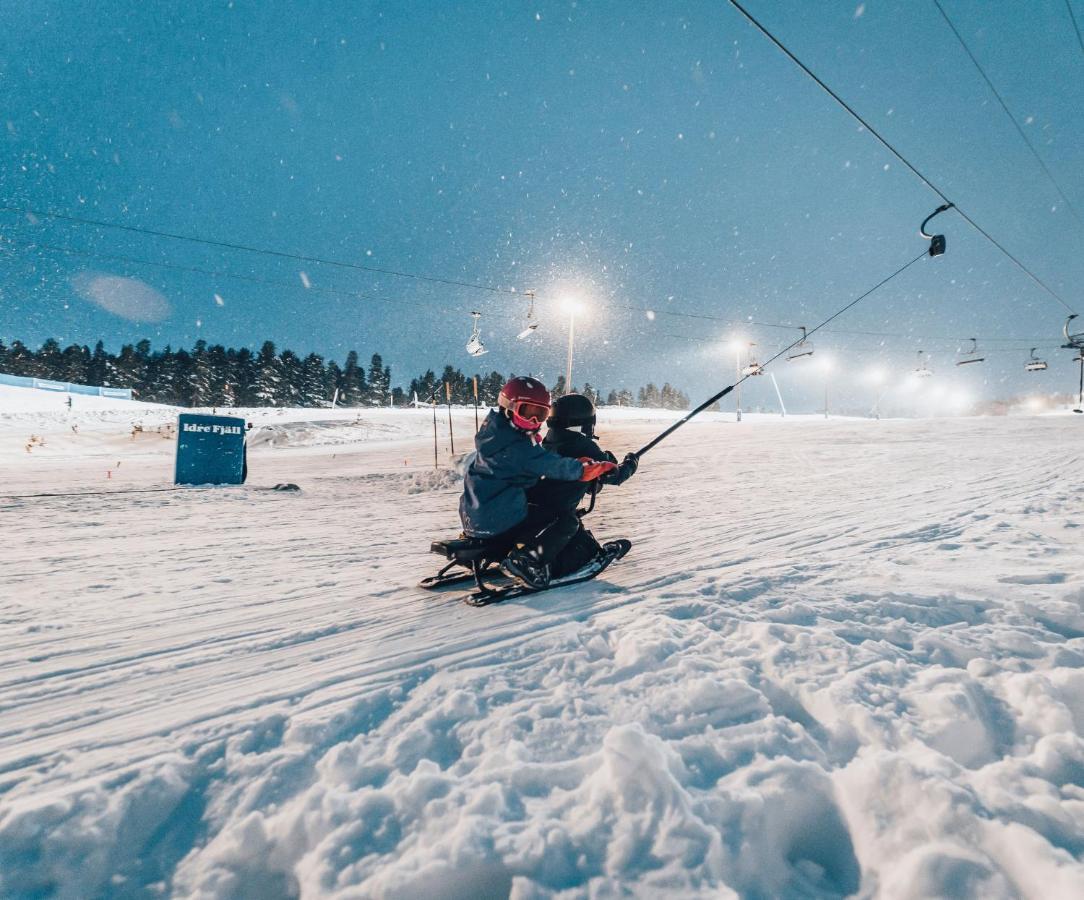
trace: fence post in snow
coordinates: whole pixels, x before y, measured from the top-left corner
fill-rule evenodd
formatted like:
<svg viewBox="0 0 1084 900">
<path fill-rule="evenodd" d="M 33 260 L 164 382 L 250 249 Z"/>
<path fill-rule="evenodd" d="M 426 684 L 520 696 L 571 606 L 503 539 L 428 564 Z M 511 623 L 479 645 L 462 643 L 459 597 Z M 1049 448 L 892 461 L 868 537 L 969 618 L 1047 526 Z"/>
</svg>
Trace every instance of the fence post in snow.
<svg viewBox="0 0 1084 900">
<path fill-rule="evenodd" d="M 452 423 L 452 416 L 451 393 L 450 383 L 446 382 L 444 384 L 448 409 L 448 422 L 450 441 L 451 454 L 454 458 L 454 437 Z"/>
<path fill-rule="evenodd" d="M 433 420 L 434 457 L 434 468 L 439 469 L 438 452 L 437 419 L 436 412 L 436 390 L 431 396 Z"/>
<path fill-rule="evenodd" d="M 479 402 L 478 383 L 478 377 L 476 374 L 473 378 L 473 388 L 474 404 L 475 420 L 476 434 L 479 428 L 478 417 Z"/>
</svg>

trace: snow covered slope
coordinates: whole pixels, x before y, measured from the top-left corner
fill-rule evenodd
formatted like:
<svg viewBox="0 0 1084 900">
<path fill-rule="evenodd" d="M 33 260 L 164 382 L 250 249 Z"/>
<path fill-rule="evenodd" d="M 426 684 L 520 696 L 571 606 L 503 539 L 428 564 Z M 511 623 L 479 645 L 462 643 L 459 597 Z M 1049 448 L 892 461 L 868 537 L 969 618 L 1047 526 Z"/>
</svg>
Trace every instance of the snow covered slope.
<svg viewBox="0 0 1084 900">
<path fill-rule="evenodd" d="M 1080 421 L 1058 418 L 873 422 L 710 422 L 688 426 L 647 457 L 632 482 L 604 493 L 589 524 L 600 537 L 631 536 L 636 546 L 599 581 L 479 610 L 412 586 L 439 565 L 428 540 L 456 532 L 457 477 L 433 470 L 421 413 L 384 419 L 396 439 L 377 429 L 325 443 L 332 430 L 298 422 L 283 442 L 253 447 L 251 487 L 100 495 L 87 492 L 166 486 L 172 442 L 105 430 L 89 446 L 61 436 L 28 453 L 0 427 L 6 494 L 77 490 L 73 496 L 0 498 L 0 896 L 363 897 L 418 898 L 664 896 L 1078 897 L 1084 878 L 1084 484 L 1080 483 Z M 620 454 L 645 442 L 661 424 L 635 420 L 607 425 L 607 444 Z M 255 490 L 282 480 L 301 483 L 299 495 Z"/>
</svg>

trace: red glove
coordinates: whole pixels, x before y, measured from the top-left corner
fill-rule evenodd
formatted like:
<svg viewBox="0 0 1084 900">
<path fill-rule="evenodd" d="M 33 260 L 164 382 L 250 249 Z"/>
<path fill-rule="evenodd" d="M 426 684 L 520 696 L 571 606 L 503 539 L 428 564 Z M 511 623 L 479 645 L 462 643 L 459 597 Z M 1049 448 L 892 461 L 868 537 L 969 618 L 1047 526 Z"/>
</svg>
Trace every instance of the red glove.
<svg viewBox="0 0 1084 900">
<path fill-rule="evenodd" d="M 607 461 L 596 461 L 588 457 L 581 457 L 579 460 L 583 466 L 583 473 L 579 480 L 582 482 L 588 482 L 594 480 L 607 473 L 616 469 L 617 465 L 615 463 Z"/>
</svg>

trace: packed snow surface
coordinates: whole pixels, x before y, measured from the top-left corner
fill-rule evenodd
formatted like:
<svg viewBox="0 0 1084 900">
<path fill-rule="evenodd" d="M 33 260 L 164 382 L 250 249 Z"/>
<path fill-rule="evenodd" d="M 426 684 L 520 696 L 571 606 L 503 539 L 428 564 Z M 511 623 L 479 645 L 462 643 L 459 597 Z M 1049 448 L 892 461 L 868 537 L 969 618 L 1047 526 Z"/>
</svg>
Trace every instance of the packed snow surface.
<svg viewBox="0 0 1084 900">
<path fill-rule="evenodd" d="M 603 493 L 588 523 L 599 537 L 630 536 L 634 550 L 594 582 L 478 610 L 414 585 L 441 565 L 428 541 L 455 534 L 459 478 L 450 467 L 446 415 L 439 412 L 438 471 L 432 467 L 432 411 L 261 411 L 252 438 L 249 486 L 167 491 L 174 443 L 166 426 L 176 411 L 113 403 L 113 407 L 0 411 L 0 528 L 0 897 L 463 898 L 698 897 L 1081 897 L 1084 883 L 1084 492 L 1079 421 L 1071 417 L 877 422 L 756 419 L 738 425 L 721 415 L 687 426 L 646 457 L 634 480 Z M 665 426 L 664 413 L 603 418 L 604 444 L 621 455 Z M 474 412 L 454 413 L 457 453 L 469 444 Z M 259 490 L 285 480 L 302 485 L 300 494 Z"/>
</svg>

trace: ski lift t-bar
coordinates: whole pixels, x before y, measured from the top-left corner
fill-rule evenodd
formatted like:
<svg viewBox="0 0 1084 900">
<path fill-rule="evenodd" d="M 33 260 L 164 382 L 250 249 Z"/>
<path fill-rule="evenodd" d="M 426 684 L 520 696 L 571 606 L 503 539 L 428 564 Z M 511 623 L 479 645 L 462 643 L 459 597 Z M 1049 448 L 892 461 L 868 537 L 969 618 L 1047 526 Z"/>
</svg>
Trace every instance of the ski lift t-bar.
<svg viewBox="0 0 1084 900">
<path fill-rule="evenodd" d="M 934 257 L 944 254 L 946 244 L 944 235 L 933 235 L 925 233 L 925 226 L 937 214 L 951 208 L 953 204 L 949 203 L 940 207 L 923 221 L 920 231 L 921 236 L 930 240 L 930 246 L 919 255 L 868 290 L 777 353 L 759 367 L 761 371 L 813 334 L 853 307 L 914 264 L 927 256 Z M 683 425 L 715 403 L 728 395 L 754 373 L 742 377 L 714 395 L 666 429 L 645 445 L 634 453 L 638 459 Z"/>
</svg>

